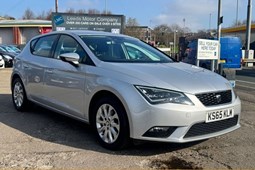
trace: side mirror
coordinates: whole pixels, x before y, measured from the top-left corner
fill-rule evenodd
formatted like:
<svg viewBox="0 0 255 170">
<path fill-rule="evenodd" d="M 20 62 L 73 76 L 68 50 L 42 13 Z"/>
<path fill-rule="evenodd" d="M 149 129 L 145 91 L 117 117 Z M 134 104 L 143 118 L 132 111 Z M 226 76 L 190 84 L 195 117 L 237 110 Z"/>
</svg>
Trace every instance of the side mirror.
<svg viewBox="0 0 255 170">
<path fill-rule="evenodd" d="M 59 56 L 61 60 L 68 62 L 72 64 L 77 65 L 79 64 L 79 58 L 80 58 L 78 54 L 76 53 L 66 53 L 62 54 Z"/>
</svg>

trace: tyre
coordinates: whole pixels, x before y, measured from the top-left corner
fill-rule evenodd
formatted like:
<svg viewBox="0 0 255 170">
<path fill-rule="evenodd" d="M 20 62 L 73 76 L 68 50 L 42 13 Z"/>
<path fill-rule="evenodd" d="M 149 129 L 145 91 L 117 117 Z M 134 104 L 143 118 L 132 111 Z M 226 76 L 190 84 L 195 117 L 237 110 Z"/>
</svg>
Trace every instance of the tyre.
<svg viewBox="0 0 255 170">
<path fill-rule="evenodd" d="M 26 110 L 28 105 L 28 101 L 24 87 L 24 86 L 20 78 L 16 78 L 13 80 L 12 87 L 12 99 L 14 106 L 16 109 L 16 110 L 20 111 L 24 111 Z"/>
<path fill-rule="evenodd" d="M 116 150 L 126 148 L 129 143 L 129 126 L 127 117 L 126 112 L 124 108 L 121 103 L 120 101 L 115 98 L 111 97 L 105 97 L 96 102 L 93 109 L 93 119 L 92 121 L 94 130 L 95 130 L 97 138 L 100 144 L 104 147 L 111 150 Z"/>
</svg>

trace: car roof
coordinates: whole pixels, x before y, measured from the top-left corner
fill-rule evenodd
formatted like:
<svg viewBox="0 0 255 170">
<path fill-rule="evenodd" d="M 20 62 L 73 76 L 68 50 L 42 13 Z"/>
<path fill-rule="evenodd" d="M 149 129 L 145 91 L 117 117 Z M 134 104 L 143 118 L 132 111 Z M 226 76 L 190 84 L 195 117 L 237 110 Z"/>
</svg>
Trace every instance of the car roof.
<svg viewBox="0 0 255 170">
<path fill-rule="evenodd" d="M 119 34 L 107 32 L 99 31 L 82 30 L 67 30 L 65 31 L 60 31 L 58 32 L 68 33 L 72 33 L 78 35 L 100 35 L 115 36 L 121 36 L 128 37 L 125 35 Z"/>
<path fill-rule="evenodd" d="M 47 35 L 56 34 L 67 34 L 80 36 L 83 35 L 100 35 L 98 36 L 102 35 L 109 36 L 119 37 L 132 38 L 134 38 L 126 35 L 113 33 L 100 31 L 96 31 L 82 30 L 66 30 L 64 31 L 53 31 L 49 33 L 40 35 L 33 38 L 33 39 Z"/>
</svg>

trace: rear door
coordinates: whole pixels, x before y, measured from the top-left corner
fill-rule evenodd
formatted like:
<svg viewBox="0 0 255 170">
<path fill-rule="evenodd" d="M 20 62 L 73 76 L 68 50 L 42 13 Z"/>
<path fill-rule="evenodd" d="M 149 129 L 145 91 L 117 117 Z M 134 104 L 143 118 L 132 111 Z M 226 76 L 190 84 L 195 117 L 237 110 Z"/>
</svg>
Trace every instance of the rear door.
<svg viewBox="0 0 255 170">
<path fill-rule="evenodd" d="M 45 101 L 45 97 L 43 92 L 44 80 L 44 68 L 48 66 L 51 61 L 53 57 L 53 51 L 58 35 L 49 35 L 47 36 L 41 37 L 33 40 L 30 44 L 30 49 L 29 53 L 24 54 L 23 59 L 23 66 L 26 77 L 27 91 L 28 95 L 35 101 L 42 103 L 46 102 Z"/>
</svg>

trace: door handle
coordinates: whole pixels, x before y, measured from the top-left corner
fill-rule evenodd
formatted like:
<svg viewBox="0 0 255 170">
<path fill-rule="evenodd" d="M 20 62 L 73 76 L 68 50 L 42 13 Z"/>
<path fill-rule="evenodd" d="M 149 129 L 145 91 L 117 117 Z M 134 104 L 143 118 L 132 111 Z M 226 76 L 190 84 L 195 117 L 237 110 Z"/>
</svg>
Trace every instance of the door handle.
<svg viewBox="0 0 255 170">
<path fill-rule="evenodd" d="M 49 74 L 53 74 L 53 69 L 46 69 L 45 72 Z"/>
<path fill-rule="evenodd" d="M 23 64 L 24 69 L 30 69 L 30 68 L 27 64 Z"/>
</svg>

